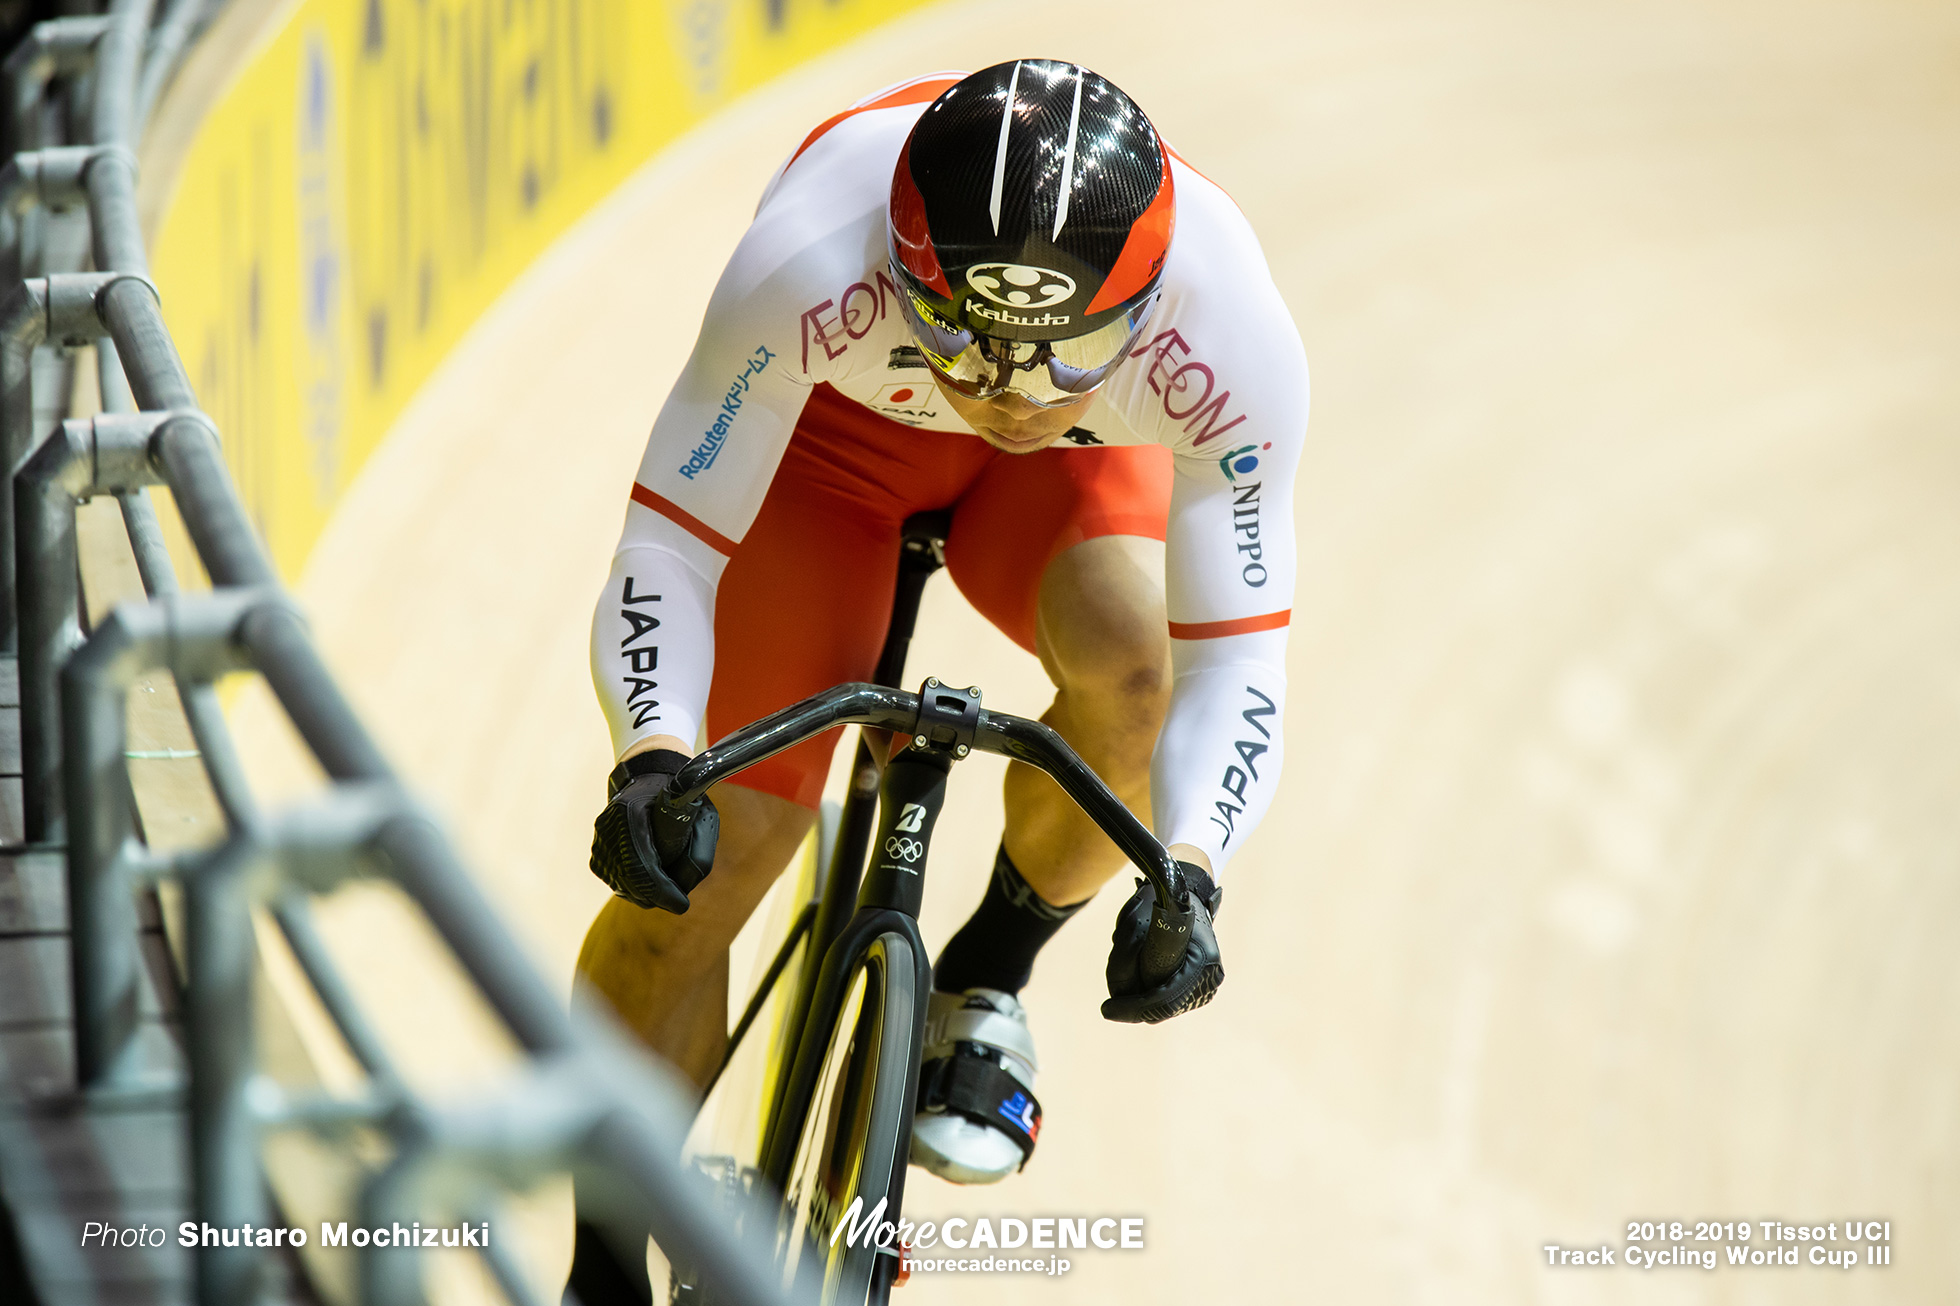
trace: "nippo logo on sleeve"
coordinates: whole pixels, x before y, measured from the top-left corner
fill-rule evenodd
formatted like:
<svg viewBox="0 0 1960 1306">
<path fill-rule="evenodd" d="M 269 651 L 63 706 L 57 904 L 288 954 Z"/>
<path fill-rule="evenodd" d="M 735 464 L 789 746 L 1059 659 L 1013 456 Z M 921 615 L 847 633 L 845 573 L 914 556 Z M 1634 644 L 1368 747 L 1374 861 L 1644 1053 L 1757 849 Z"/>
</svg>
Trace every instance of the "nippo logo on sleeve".
<svg viewBox="0 0 1960 1306">
<path fill-rule="evenodd" d="M 1076 282 L 1065 274 L 1041 267 L 998 262 L 975 265 L 967 271 L 966 280 L 972 288 L 994 303 L 1013 308 L 1044 308 L 1063 302 L 1075 294 Z"/>
<path fill-rule="evenodd" d="M 1272 449 L 1271 441 L 1261 445 L 1246 444 L 1235 449 L 1218 459 L 1218 465 L 1228 482 L 1236 482 L 1239 476 L 1249 474 L 1259 466 L 1259 451 Z"/>
</svg>

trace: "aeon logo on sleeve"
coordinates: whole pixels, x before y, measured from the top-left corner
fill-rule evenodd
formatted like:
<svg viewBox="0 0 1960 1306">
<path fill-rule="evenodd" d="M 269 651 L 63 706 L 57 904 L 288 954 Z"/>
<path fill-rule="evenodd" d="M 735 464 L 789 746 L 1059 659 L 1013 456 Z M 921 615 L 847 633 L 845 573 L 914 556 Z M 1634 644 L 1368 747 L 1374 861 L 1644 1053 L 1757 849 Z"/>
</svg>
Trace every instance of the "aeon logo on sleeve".
<svg viewBox="0 0 1960 1306">
<path fill-rule="evenodd" d="M 996 262 L 975 265 L 965 274 L 968 284 L 988 300 L 1007 307 L 1041 309 L 1063 302 L 1075 294 L 1076 282 L 1063 273 L 1035 266 Z"/>
</svg>

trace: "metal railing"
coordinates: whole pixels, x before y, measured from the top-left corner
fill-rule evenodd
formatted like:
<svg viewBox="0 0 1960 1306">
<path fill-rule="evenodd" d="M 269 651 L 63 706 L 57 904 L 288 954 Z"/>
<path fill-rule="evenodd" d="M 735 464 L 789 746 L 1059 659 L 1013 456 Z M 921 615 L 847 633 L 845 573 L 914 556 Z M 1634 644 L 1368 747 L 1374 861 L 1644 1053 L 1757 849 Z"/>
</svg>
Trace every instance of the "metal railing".
<svg viewBox="0 0 1960 1306">
<path fill-rule="evenodd" d="M 200 409 L 163 318 L 137 221 L 135 134 L 196 18 L 196 3 L 173 0 L 152 34 L 153 0 L 114 0 L 105 16 L 42 23 L 4 66 L 18 143 L 40 140 L 30 123 L 54 78 L 88 88 L 86 143 L 23 151 L 0 174 L 0 233 L 23 269 L 36 267 L 37 212 L 85 205 L 95 272 L 48 272 L 13 284 L 0 307 L 0 453 L 15 470 L 12 496 L 0 495 L 0 635 L 19 658 L 25 816 L 30 844 L 66 848 L 78 1078 L 85 1095 L 159 1095 L 188 1105 L 195 1218 L 220 1229 L 269 1220 L 260 1144 L 266 1131 L 303 1128 L 330 1138 L 358 1128 L 388 1140 L 392 1158 L 367 1177 L 358 1199 L 357 1225 L 482 1219 L 491 1194 L 568 1170 L 604 1190 L 623 1220 L 682 1250 L 734 1303 L 782 1302 L 765 1254 L 736 1244 L 710 1214 L 678 1158 L 690 1104 L 680 1087 L 608 1024 L 564 1009 L 391 769 L 337 687 L 249 521 L 225 466 L 219 433 Z M 395 1069 L 313 929 L 307 899 L 362 876 L 387 878 L 416 903 L 525 1054 L 521 1070 L 478 1100 L 439 1108 L 417 1096 Z M 171 673 L 227 829 L 215 845 L 163 857 L 141 842 L 126 759 L 126 698 L 141 675 Z M 363 1092 L 290 1097 L 256 1073 L 253 1040 L 254 907 L 266 907 L 366 1078 Z M 164 878 L 183 886 L 187 1084 L 143 1082 L 135 1065 L 140 970 L 134 892 Z M 324 800 L 278 814 L 261 810 L 229 736 L 212 682 L 241 669 L 259 673 L 332 783 Z M 101 494 L 117 497 L 149 601 L 119 606 L 83 641 L 79 621 L 76 506 Z M 107 413 L 33 430 L 33 356 L 42 343 L 95 343 Z M 196 1295 L 203 1306 L 237 1306 L 260 1296 L 264 1251 L 206 1246 L 195 1252 Z M 389 1306 L 423 1300 L 419 1253 L 391 1246 L 358 1252 L 363 1299 Z M 213 591 L 181 592 L 144 487 L 168 486 Z M 536 1300 L 501 1241 L 485 1251 L 490 1272 L 514 1303 Z"/>
</svg>

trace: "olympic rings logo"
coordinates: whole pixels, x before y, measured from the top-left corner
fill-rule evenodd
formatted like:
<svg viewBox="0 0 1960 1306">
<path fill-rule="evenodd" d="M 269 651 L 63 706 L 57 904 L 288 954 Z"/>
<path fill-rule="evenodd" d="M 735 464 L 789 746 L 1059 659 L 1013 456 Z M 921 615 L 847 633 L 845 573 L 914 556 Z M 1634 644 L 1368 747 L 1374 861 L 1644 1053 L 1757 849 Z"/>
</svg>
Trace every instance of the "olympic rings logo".
<svg viewBox="0 0 1960 1306">
<path fill-rule="evenodd" d="M 887 854 L 909 862 L 916 861 L 926 849 L 923 842 L 895 836 L 889 836 L 883 845 Z"/>
</svg>

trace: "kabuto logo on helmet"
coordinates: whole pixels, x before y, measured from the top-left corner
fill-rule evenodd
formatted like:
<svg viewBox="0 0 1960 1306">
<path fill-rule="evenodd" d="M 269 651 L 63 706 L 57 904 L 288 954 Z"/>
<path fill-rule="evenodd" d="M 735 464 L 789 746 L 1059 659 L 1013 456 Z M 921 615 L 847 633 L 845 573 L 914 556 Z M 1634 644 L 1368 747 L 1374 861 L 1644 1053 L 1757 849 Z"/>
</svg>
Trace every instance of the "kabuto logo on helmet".
<svg viewBox="0 0 1960 1306">
<path fill-rule="evenodd" d="M 898 154 L 889 200 L 887 238 L 895 276 L 916 303 L 953 331 L 1020 343 L 1049 343 L 1137 325 L 1138 311 L 1154 302 L 1175 228 L 1175 199 L 1170 157 L 1144 113 L 1121 89 L 1080 64 L 1026 58 L 980 70 L 943 91 L 917 119 Z"/>
<path fill-rule="evenodd" d="M 1003 262 L 976 264 L 965 273 L 968 284 L 986 298 L 997 304 L 1012 308 L 1040 309 L 1063 302 L 1075 294 L 1076 282 L 1067 275 L 1042 267 Z"/>
</svg>

